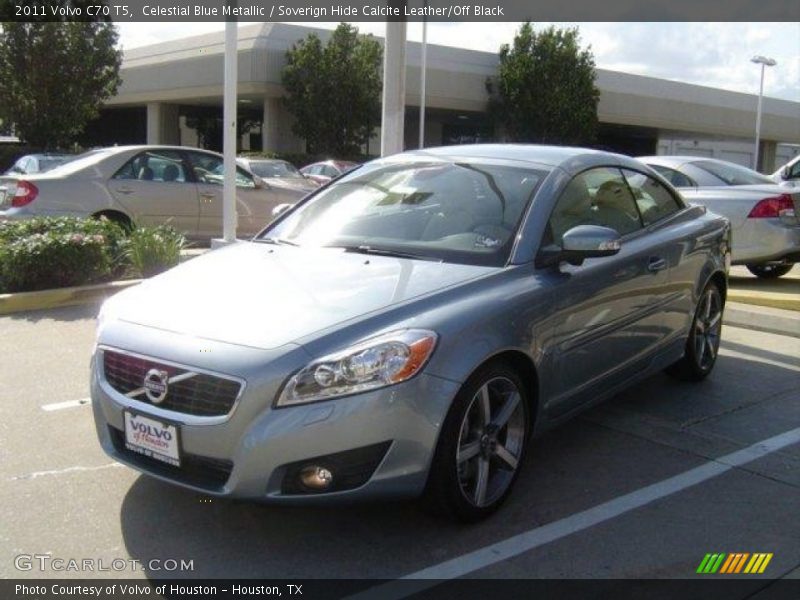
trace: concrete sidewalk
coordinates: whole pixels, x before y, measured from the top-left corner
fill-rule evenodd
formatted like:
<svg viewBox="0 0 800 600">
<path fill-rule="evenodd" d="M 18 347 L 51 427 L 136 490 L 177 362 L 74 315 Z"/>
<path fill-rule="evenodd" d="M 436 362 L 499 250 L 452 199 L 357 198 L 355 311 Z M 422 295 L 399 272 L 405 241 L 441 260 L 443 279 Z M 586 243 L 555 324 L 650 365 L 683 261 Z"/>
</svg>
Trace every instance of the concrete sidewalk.
<svg viewBox="0 0 800 600">
<path fill-rule="evenodd" d="M 734 302 L 796 311 L 800 311 L 800 266 L 796 266 L 788 274 L 776 279 L 760 279 L 751 274 L 744 266 L 736 266 L 731 268 L 729 279 L 729 291 L 728 298 L 730 302 Z"/>
<path fill-rule="evenodd" d="M 800 338 L 800 312 L 732 301 L 728 301 L 725 306 L 724 323 L 731 326 L 769 333 Z M 800 347 L 797 354 L 800 355 Z"/>
</svg>

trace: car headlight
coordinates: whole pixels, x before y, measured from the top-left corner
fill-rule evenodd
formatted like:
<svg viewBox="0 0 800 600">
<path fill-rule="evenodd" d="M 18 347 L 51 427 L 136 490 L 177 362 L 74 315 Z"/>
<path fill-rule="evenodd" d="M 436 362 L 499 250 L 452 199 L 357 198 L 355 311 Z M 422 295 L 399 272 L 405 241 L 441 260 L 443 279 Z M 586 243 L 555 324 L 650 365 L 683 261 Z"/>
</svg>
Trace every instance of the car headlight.
<svg viewBox="0 0 800 600">
<path fill-rule="evenodd" d="M 437 334 L 427 330 L 411 329 L 393 332 L 365 340 L 346 349 L 315 360 L 289 379 L 276 403 L 278 407 L 295 405 L 343 396 L 393 385 L 409 379 L 418 373 L 424 366 L 432 353 L 437 341 Z"/>
</svg>

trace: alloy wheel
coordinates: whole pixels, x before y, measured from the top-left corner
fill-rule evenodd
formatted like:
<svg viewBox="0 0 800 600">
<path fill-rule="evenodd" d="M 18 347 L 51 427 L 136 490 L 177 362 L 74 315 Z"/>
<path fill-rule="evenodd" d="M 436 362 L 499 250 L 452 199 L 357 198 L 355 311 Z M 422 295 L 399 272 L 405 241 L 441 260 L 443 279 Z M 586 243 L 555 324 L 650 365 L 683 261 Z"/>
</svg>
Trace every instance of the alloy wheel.
<svg viewBox="0 0 800 600">
<path fill-rule="evenodd" d="M 703 371 L 709 370 L 713 365 L 719 349 L 722 320 L 722 302 L 716 287 L 709 287 L 704 293 L 700 301 L 695 318 L 694 329 L 694 355 L 698 368 Z"/>
<path fill-rule="evenodd" d="M 495 377 L 485 382 L 474 395 L 465 413 L 461 424 L 456 455 L 458 481 L 461 492 L 467 501 L 475 507 L 484 507 L 493 503 L 504 494 L 513 481 L 521 459 L 525 441 L 525 411 L 521 394 L 515 383 L 505 377 Z"/>
</svg>

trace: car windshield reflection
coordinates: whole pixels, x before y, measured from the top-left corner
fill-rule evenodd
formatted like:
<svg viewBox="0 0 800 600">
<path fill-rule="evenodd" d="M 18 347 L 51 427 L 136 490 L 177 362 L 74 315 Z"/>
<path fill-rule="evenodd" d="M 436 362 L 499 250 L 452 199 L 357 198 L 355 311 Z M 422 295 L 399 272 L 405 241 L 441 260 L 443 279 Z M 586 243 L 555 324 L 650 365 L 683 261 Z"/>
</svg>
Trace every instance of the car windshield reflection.
<svg viewBox="0 0 800 600">
<path fill-rule="evenodd" d="M 372 253 L 382 252 L 410 258 L 414 257 L 472 264 L 505 264 L 523 214 L 546 172 L 502 164 L 449 162 L 421 162 L 384 165 L 342 178 L 264 233 L 265 237 L 285 239 L 301 246 L 333 247 L 350 249 L 369 248 Z"/>
</svg>

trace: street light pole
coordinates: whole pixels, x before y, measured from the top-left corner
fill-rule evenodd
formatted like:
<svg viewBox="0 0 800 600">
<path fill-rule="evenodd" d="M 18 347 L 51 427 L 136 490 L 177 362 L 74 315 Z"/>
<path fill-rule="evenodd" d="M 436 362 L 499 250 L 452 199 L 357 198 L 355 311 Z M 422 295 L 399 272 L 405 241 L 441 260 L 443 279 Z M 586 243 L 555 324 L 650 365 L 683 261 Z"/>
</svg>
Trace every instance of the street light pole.
<svg viewBox="0 0 800 600">
<path fill-rule="evenodd" d="M 421 59 L 420 106 L 419 139 L 419 149 L 424 148 L 425 132 L 426 90 L 427 53 L 427 17 L 423 15 L 422 32 Z M 425 0 L 425 7 L 427 10 L 428 0 Z"/>
<path fill-rule="evenodd" d="M 753 169 L 757 171 L 759 160 L 759 151 L 760 135 L 762 111 L 763 92 L 765 68 L 767 66 L 773 66 L 777 64 L 774 59 L 758 55 L 752 58 L 751 62 L 761 65 L 760 85 L 757 108 L 756 125 L 755 143 L 753 161 Z"/>
</svg>

